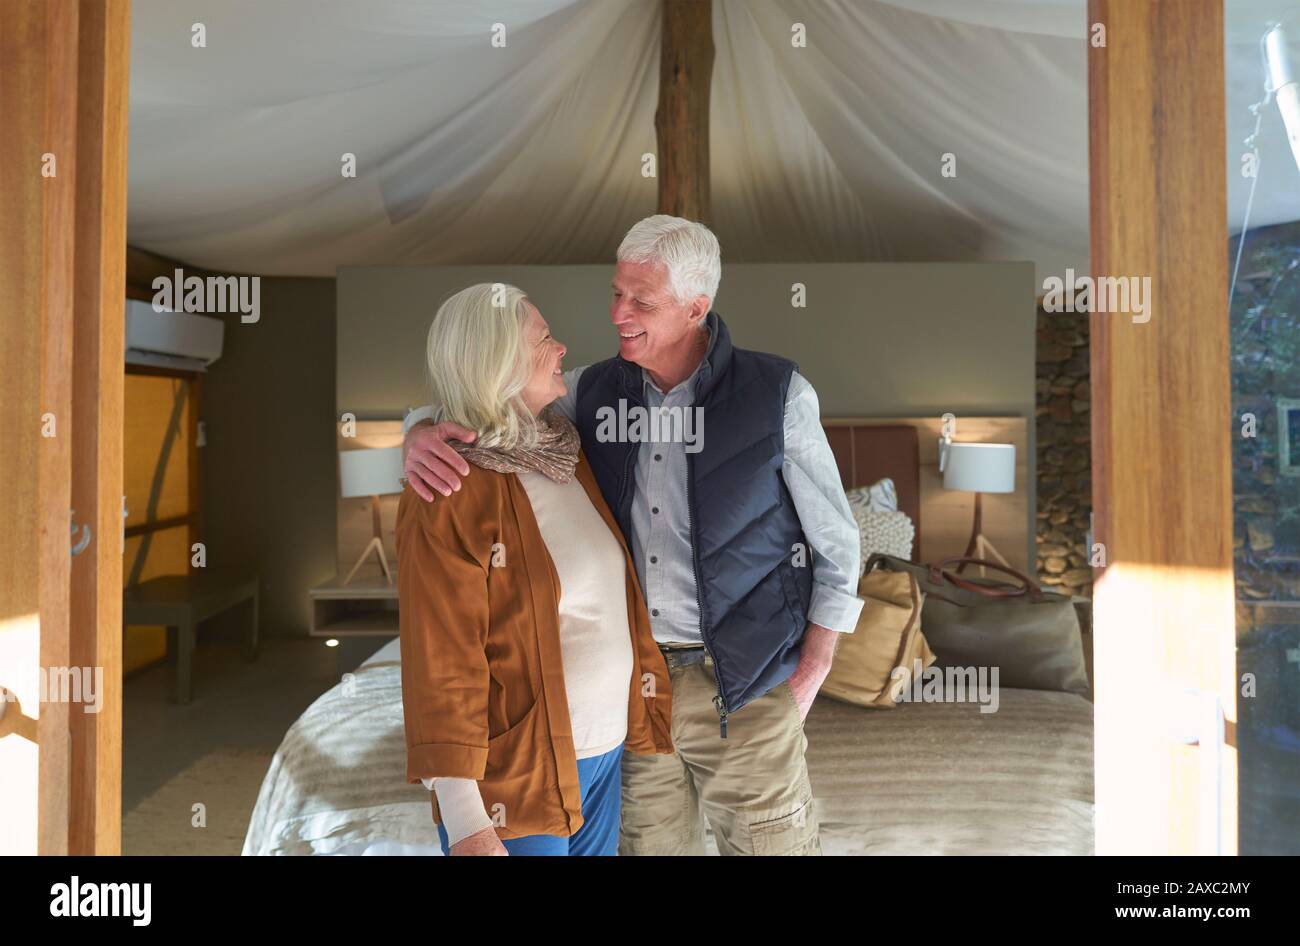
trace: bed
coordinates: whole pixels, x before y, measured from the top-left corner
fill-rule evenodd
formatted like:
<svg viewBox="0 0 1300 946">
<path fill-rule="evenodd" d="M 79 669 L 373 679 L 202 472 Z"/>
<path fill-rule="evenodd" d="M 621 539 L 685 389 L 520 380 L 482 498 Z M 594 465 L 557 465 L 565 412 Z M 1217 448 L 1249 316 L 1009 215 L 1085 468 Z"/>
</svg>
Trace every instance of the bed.
<svg viewBox="0 0 1300 946">
<path fill-rule="evenodd" d="M 976 703 L 908 703 L 889 711 L 869 710 L 819 697 L 806 720 L 809 768 L 826 854 L 1083 855 L 1093 854 L 1093 715 L 1090 701 L 1070 693 L 1002 688 L 997 713 L 982 713 Z M 275 755 L 259 792 L 242 853 L 250 855 L 440 855 L 427 789 L 407 784 L 398 640 L 394 639 L 318 700 L 293 724 Z M 920 521 L 916 428 L 897 425 L 827 425 L 846 489 L 887 476 L 894 478 L 900 507 Z"/>
</svg>

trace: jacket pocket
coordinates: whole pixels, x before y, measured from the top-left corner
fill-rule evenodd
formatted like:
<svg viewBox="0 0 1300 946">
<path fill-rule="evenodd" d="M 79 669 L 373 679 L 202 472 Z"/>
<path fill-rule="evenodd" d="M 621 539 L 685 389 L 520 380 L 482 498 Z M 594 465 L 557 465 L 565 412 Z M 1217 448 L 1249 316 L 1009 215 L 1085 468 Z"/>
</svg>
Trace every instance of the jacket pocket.
<svg viewBox="0 0 1300 946">
<path fill-rule="evenodd" d="M 489 739 L 487 764 L 480 788 L 485 806 L 496 827 L 514 830 L 514 825 L 530 824 L 538 819 L 538 805 L 544 806 L 548 793 L 546 789 L 546 773 L 553 769 L 553 748 L 543 732 L 539 735 L 541 699 L 537 699 L 520 720 L 498 735 Z"/>
<path fill-rule="evenodd" d="M 488 745 L 490 755 L 499 745 L 504 745 L 506 740 L 517 739 L 522 729 L 534 723 L 540 700 L 534 699 L 533 703 L 515 723 L 497 735 L 489 738 Z"/>
<path fill-rule="evenodd" d="M 480 788 L 485 807 L 496 827 L 510 829 L 513 824 L 526 823 L 537 819 L 537 805 L 546 803 L 546 773 L 553 766 L 547 758 L 553 752 L 548 738 L 538 738 L 539 718 L 542 700 L 538 698 L 511 728 L 487 740 L 487 767 Z"/>
</svg>

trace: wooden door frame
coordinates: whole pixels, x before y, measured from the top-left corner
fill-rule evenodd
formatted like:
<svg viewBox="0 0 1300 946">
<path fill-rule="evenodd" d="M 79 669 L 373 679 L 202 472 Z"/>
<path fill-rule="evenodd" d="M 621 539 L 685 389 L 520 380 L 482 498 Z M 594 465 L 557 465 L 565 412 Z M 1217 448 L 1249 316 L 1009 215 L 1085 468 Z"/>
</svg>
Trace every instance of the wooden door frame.
<svg viewBox="0 0 1300 946">
<path fill-rule="evenodd" d="M 6 770 L 0 807 L 0 844 L 4 853 L 63 853 L 67 852 L 70 780 L 69 704 L 42 699 L 40 669 L 69 665 L 69 534 L 74 246 L 77 141 L 76 116 L 77 6 L 67 1 L 44 4 L 27 0 L 0 7 L 0 60 L 6 63 L 0 82 L 0 113 L 6 116 L 5 134 L 0 137 L 0 164 L 16 170 L 0 198 L 0 290 L 7 311 L 19 315 L 0 332 L 0 393 L 16 422 L 0 458 L 0 474 L 5 484 L 0 522 L 6 540 L 0 543 L 0 683 L 7 701 L 0 722 L 0 766 Z"/>
<path fill-rule="evenodd" d="M 1095 585 L 1096 798 L 1097 854 L 1237 853 L 1235 632 L 1232 545 L 1225 129 L 1223 0 L 1089 0 L 1089 61 L 1091 268 L 1094 276 L 1147 276 L 1151 279 L 1146 322 L 1118 313 L 1091 315 L 1093 537 L 1106 558 Z M 1225 717 L 1224 734 L 1192 745 L 1185 741 L 1205 733 L 1197 714 L 1216 700 Z M 1201 763 L 1222 759 L 1217 801 L 1202 781 Z M 1097 23 L 1105 27 L 1104 47 L 1092 41 Z"/>
<path fill-rule="evenodd" d="M 122 690 L 123 428 L 127 131 L 130 18 L 129 0 L 82 1 L 80 14 L 78 73 L 78 139 L 87 145 L 79 150 L 77 185 L 76 291 L 74 342 L 74 443 L 72 473 L 73 506 L 93 527 L 91 547 L 72 561 L 72 665 L 102 667 L 107 688 L 99 714 L 73 713 L 69 853 L 120 854 L 121 837 Z"/>
<path fill-rule="evenodd" d="M 0 294 L 17 317 L 0 335 L 0 393 L 16 420 L 0 468 L 6 487 L 0 510 L 0 634 L 9 659 L 1 685 L 20 697 L 21 704 L 7 703 L 0 724 L 0 750 L 13 765 L 6 771 L 5 804 L 0 804 L 0 845 L 7 854 L 120 853 L 121 719 L 121 412 L 129 18 L 129 0 L 11 0 L 0 6 L 0 58 L 7 64 L 0 85 L 0 110 L 8 122 L 0 147 L 0 162 L 13 171 L 15 186 L 0 197 Z M 100 685 L 94 713 L 83 692 L 41 693 L 38 682 L 73 673 Z M 74 557 L 70 521 L 74 510 L 78 535 L 89 539 Z"/>
</svg>

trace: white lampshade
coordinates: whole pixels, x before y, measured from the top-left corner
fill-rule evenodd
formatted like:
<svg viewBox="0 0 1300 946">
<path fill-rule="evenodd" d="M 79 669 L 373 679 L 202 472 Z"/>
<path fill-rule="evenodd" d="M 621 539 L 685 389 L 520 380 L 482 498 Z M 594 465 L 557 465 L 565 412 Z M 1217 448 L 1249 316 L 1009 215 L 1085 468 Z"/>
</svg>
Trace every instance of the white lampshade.
<svg viewBox="0 0 1300 946">
<path fill-rule="evenodd" d="M 362 497 L 400 493 L 404 490 L 399 478 L 403 475 L 402 447 L 372 448 L 342 451 L 339 455 L 341 492 L 342 497 Z"/>
<path fill-rule="evenodd" d="M 1015 448 L 1014 444 L 958 443 L 954 442 L 946 446 L 947 453 L 944 471 L 944 487 L 953 490 L 982 493 L 1009 493 L 1015 490 Z"/>
</svg>

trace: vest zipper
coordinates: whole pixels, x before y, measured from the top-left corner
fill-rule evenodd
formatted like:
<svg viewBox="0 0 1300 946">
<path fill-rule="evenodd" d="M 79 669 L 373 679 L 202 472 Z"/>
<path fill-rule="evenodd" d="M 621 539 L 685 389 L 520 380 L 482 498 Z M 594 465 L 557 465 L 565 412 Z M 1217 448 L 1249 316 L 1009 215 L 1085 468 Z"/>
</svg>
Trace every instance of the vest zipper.
<svg viewBox="0 0 1300 946">
<path fill-rule="evenodd" d="M 698 539 L 694 525 L 693 498 L 694 465 L 691 454 L 686 454 L 687 468 L 687 505 L 688 527 L 691 537 L 693 566 L 695 577 L 698 621 L 697 626 L 706 651 L 713 663 L 716 693 L 712 701 L 719 716 L 720 738 L 727 739 L 728 712 L 722 688 L 719 666 L 716 656 L 703 630 L 703 605 L 700 590 L 701 580 L 698 549 Z M 624 467 L 620 506 L 630 505 L 628 493 L 629 475 L 638 450 L 631 450 Z M 623 380 L 624 397 L 642 406 L 642 402 L 631 397 L 633 386 L 625 374 Z M 630 526 L 630 507 L 626 518 Z"/>
<path fill-rule="evenodd" d="M 717 690 L 713 703 L 719 716 L 720 738 L 727 739 L 727 729 L 728 713 L 722 689 L 718 662 L 703 630 L 703 610 L 700 589 L 700 574 L 697 536 L 694 525 L 693 506 L 693 490 L 694 468 L 692 456 L 687 453 L 687 506 L 688 524 L 692 545 L 692 553 L 697 603 L 698 627 L 701 639 L 712 662 Z"/>
<path fill-rule="evenodd" d="M 626 523 L 627 527 L 624 531 L 626 537 L 630 539 L 633 534 L 631 527 L 632 522 L 630 513 L 631 499 L 629 492 L 629 485 L 634 464 L 639 448 L 634 446 L 629 450 L 624 462 L 620 487 L 619 501 L 616 514 L 620 519 L 620 529 Z M 620 381 L 623 395 L 626 400 L 637 406 L 644 406 L 632 397 L 632 388 L 625 370 Z"/>
<path fill-rule="evenodd" d="M 629 526 L 625 534 L 629 536 L 632 535 L 630 509 L 630 499 L 628 487 L 631 477 L 631 472 L 636 456 L 636 449 L 632 449 L 629 453 L 624 465 L 619 501 L 619 514 L 622 520 L 627 522 Z"/>
</svg>

